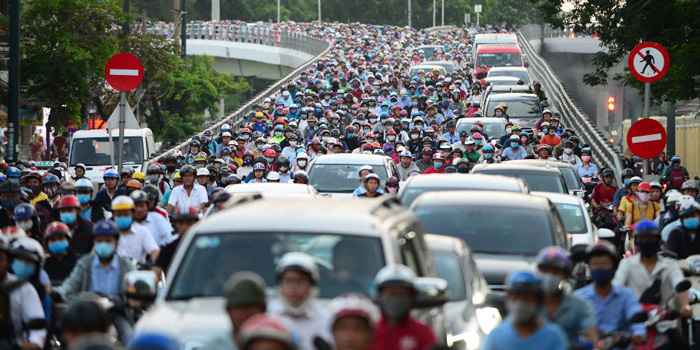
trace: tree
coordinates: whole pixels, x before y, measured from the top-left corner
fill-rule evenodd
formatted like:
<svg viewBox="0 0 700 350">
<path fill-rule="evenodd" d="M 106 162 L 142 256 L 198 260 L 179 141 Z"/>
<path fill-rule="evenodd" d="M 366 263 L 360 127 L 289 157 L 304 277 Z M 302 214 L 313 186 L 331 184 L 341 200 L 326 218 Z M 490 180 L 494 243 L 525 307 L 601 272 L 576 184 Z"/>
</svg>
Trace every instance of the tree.
<svg viewBox="0 0 700 350">
<path fill-rule="evenodd" d="M 700 64 L 698 64 L 700 55 L 700 0 L 683 0 L 679 1 L 667 0 L 650 1 L 644 0 L 610 1 L 576 1 L 572 10 L 565 13 L 560 12 L 565 0 L 530 0 L 540 2 L 539 6 L 546 21 L 556 28 L 569 28 L 576 32 L 596 32 L 605 50 L 597 53 L 593 61 L 596 67 L 595 71 L 584 75 L 584 82 L 589 85 L 607 85 L 609 70 L 618 63 L 626 60 L 633 47 L 644 41 L 657 42 L 666 48 L 670 56 L 670 67 L 666 76 L 652 85 L 652 95 L 655 101 L 665 100 L 672 102 L 697 98 L 700 94 Z M 612 78 L 642 90 L 643 85 L 628 73 L 627 68 L 625 74 L 617 74 Z"/>
</svg>

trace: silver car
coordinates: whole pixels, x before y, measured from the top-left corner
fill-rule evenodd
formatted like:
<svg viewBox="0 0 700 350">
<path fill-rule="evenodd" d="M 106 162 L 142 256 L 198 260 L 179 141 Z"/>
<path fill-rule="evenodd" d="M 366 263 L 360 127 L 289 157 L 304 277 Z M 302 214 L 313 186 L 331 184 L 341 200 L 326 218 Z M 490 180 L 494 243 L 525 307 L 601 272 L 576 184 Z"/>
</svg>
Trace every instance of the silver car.
<svg viewBox="0 0 700 350">
<path fill-rule="evenodd" d="M 502 191 L 524 193 L 530 193 L 528 185 L 521 179 L 503 176 L 474 174 L 432 174 L 430 175 L 422 175 L 410 176 L 402 185 L 398 193 L 398 197 L 402 204 L 408 207 L 412 204 L 414 200 L 423 193 L 435 191 L 439 192 L 461 190 Z"/>
</svg>

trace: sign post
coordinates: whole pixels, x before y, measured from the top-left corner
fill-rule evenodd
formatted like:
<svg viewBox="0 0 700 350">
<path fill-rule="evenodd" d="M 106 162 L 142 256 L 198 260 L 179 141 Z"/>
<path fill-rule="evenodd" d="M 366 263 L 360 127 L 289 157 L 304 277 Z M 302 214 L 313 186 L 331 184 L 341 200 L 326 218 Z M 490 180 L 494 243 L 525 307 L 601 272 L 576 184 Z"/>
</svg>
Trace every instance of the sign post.
<svg viewBox="0 0 700 350">
<path fill-rule="evenodd" d="M 475 5 L 474 8 L 474 10 L 477 15 L 477 19 L 476 24 L 477 28 L 479 28 L 479 16 L 482 11 L 482 5 Z"/>
<path fill-rule="evenodd" d="M 648 119 L 650 107 L 650 97 L 651 93 L 650 88 L 650 84 L 661 79 L 668 71 L 670 63 L 670 59 L 667 51 L 660 44 L 653 42 L 643 42 L 634 47 L 629 56 L 628 61 L 628 66 L 632 75 L 640 81 L 645 83 L 644 94 L 644 102 L 643 117 Z"/>
<path fill-rule="evenodd" d="M 118 170 L 120 174 L 123 166 L 123 149 L 126 108 L 126 92 L 134 89 L 141 83 L 144 73 L 143 66 L 139 59 L 133 55 L 126 53 L 120 53 L 110 58 L 105 67 L 105 76 L 109 84 L 115 89 L 120 91 L 119 118 Z M 110 144 L 112 143 L 111 138 L 111 126 L 110 129 Z"/>
</svg>

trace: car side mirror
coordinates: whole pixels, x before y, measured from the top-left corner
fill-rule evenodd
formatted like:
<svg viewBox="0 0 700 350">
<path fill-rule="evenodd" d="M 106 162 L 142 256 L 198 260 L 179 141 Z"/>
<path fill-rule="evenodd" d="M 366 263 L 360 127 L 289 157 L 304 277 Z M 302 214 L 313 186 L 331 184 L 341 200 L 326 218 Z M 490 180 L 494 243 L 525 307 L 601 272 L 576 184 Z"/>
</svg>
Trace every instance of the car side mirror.
<svg viewBox="0 0 700 350">
<path fill-rule="evenodd" d="M 575 190 L 573 191 L 574 195 L 575 195 L 581 198 L 585 198 L 586 194 L 586 191 L 584 190 Z"/>
<path fill-rule="evenodd" d="M 677 284 L 675 288 L 676 292 L 680 293 L 689 290 L 691 287 L 691 283 L 687 280 L 683 280 Z"/>
<path fill-rule="evenodd" d="M 523 65 L 526 69 L 527 68 L 530 66 L 528 61 L 525 61 Z"/>
<path fill-rule="evenodd" d="M 447 302 L 448 298 L 447 292 L 448 282 L 442 278 L 426 277 L 419 277 L 414 280 L 414 287 L 417 293 L 415 302 L 414 303 L 414 307 L 419 308 L 428 308 L 441 306 Z"/>
<path fill-rule="evenodd" d="M 600 228 L 598 231 L 598 237 L 602 239 L 611 240 L 615 238 L 615 234 L 614 231 L 611 230 L 606 228 Z"/>
<path fill-rule="evenodd" d="M 548 101 L 544 100 L 546 101 L 543 101 L 539 104 L 543 107 L 549 107 L 549 105 Z"/>
<path fill-rule="evenodd" d="M 506 305 L 507 294 L 504 292 L 492 291 L 487 294 L 484 301 L 483 305 L 491 307 L 498 309 L 501 315 L 506 315 L 506 310 L 505 303 Z"/>
<path fill-rule="evenodd" d="M 154 301 L 157 293 L 156 286 L 157 277 L 154 271 L 131 271 L 125 275 L 123 283 L 123 292 L 126 298 L 143 301 Z"/>
</svg>

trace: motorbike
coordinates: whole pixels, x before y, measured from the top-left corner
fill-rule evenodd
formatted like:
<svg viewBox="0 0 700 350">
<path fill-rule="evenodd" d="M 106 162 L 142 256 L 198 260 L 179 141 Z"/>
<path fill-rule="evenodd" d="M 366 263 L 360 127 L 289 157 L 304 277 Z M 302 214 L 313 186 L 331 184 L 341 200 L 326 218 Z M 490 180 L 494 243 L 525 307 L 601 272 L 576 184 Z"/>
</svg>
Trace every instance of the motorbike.
<svg viewBox="0 0 700 350">
<path fill-rule="evenodd" d="M 693 317 L 686 320 L 686 333 L 691 349 L 700 349 L 700 267 L 700 255 L 692 255 L 685 259 L 679 261 L 679 264 L 691 285 L 691 289 L 689 291 L 689 300 L 693 313 Z"/>
<path fill-rule="evenodd" d="M 586 193 L 587 197 L 590 197 L 595 187 L 599 182 L 598 179 L 590 175 L 586 175 L 581 178 L 586 190 Z"/>
<path fill-rule="evenodd" d="M 600 206 L 593 211 L 592 218 L 593 223 L 599 228 L 603 228 L 613 230 L 617 227 L 618 221 L 613 211 L 613 207 L 612 203 L 608 203 Z"/>
<path fill-rule="evenodd" d="M 677 320 L 680 315 L 678 311 L 666 307 L 671 300 L 675 299 L 678 293 L 686 291 L 691 288 L 691 284 L 688 280 L 684 280 L 675 286 L 675 293 L 666 300 L 660 303 L 659 297 L 661 288 L 661 280 L 657 279 L 640 297 L 640 302 L 642 306 L 642 310 L 647 316 L 644 324 L 647 329 L 646 343 L 633 347 L 638 350 L 669 350 L 673 349 L 670 338 L 666 334 L 667 331 L 677 328 L 678 324 Z"/>
</svg>

